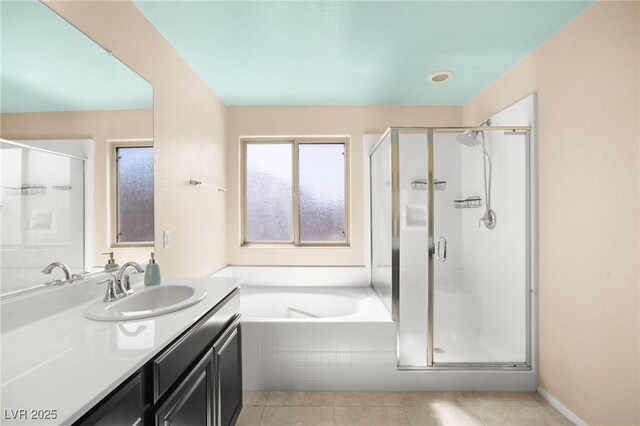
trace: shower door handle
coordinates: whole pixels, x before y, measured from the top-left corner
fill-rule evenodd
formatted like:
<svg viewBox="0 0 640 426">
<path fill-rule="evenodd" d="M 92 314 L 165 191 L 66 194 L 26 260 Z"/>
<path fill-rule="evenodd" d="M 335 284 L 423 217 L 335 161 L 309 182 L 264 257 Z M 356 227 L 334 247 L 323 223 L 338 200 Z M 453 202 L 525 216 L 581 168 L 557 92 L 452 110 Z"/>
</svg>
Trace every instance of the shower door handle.
<svg viewBox="0 0 640 426">
<path fill-rule="evenodd" d="M 446 261 L 447 253 L 447 242 L 446 238 L 442 237 L 439 237 L 437 241 L 436 247 L 436 251 L 435 255 L 436 259 L 442 262 Z M 442 241 L 443 243 L 441 247 L 441 245 Z M 442 251 L 441 250 L 442 247 Z"/>
</svg>

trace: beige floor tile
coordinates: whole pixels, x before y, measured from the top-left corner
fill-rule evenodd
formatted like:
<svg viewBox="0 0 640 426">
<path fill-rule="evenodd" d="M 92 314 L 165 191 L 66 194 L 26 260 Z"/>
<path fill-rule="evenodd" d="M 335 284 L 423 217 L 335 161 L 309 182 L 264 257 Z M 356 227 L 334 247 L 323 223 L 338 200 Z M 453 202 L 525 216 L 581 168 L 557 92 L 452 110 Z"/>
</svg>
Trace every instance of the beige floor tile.
<svg viewBox="0 0 640 426">
<path fill-rule="evenodd" d="M 501 406 L 494 406 L 492 407 L 470 407 L 469 409 L 476 414 L 488 425 L 505 426 L 553 426 L 570 425 L 573 424 L 555 410 L 551 411 L 550 408 L 514 406 L 509 407 Z"/>
<path fill-rule="evenodd" d="M 402 406 L 430 406 L 434 404 L 457 402 L 462 401 L 462 392 L 398 392 Z"/>
<path fill-rule="evenodd" d="M 368 407 L 377 406 L 381 407 L 388 406 L 401 406 L 399 393 L 393 392 L 336 392 L 334 403 L 334 406 L 370 406 Z"/>
<path fill-rule="evenodd" d="M 297 406 L 265 406 L 260 425 L 269 426 L 311 425 L 320 426 L 330 426 L 334 425 L 334 418 L 333 407 L 319 407 Z"/>
<path fill-rule="evenodd" d="M 236 426 L 256 426 L 260 425 L 260 423 L 264 407 L 260 406 L 244 406 L 239 417 L 237 421 Z"/>
<path fill-rule="evenodd" d="M 468 426 L 484 426 L 485 424 L 479 416 L 460 405 L 455 403 L 443 403 L 438 404 L 427 407 L 419 407 L 415 406 L 409 407 L 404 407 L 405 412 L 409 420 L 411 425 L 420 426 L 442 425 L 453 426 L 457 426 L 461 425 Z"/>
<path fill-rule="evenodd" d="M 553 425 L 568 426 L 575 426 L 572 422 L 552 406 L 547 407 L 543 407 L 544 412 L 549 418 Z"/>
<path fill-rule="evenodd" d="M 548 401 L 541 396 L 541 395 L 536 392 L 529 392 L 528 395 L 532 397 L 540 406 L 545 407 L 551 407 L 551 406 Z"/>
<path fill-rule="evenodd" d="M 334 402 L 335 392 L 305 392 L 299 391 L 295 392 L 273 391 L 268 394 L 266 405 L 271 406 L 332 406 Z"/>
<path fill-rule="evenodd" d="M 409 425 L 406 415 L 402 407 L 334 407 L 335 425 L 353 426 L 364 425 L 370 426 L 379 425 Z"/>
<path fill-rule="evenodd" d="M 267 391 L 244 391 L 243 394 L 243 404 L 246 406 L 262 406 L 266 404 L 268 393 Z"/>
<path fill-rule="evenodd" d="M 514 406 L 531 407 L 540 407 L 540 405 L 532 396 L 525 392 L 462 392 L 463 399 L 461 404 L 468 406 L 499 406 L 510 407 Z"/>
</svg>

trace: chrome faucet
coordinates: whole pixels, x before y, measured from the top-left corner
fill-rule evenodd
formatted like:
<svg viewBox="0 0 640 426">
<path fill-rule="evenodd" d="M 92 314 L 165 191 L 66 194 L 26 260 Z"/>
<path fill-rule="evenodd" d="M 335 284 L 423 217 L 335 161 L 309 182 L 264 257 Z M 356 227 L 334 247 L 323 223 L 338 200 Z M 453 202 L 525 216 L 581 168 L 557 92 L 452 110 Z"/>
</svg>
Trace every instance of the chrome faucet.
<svg viewBox="0 0 640 426">
<path fill-rule="evenodd" d="M 83 279 L 89 272 L 82 272 L 75 274 L 71 274 L 69 267 L 65 264 L 57 261 L 50 264 L 42 270 L 42 273 L 47 274 L 51 274 L 54 269 L 58 268 L 63 271 L 65 276 L 65 280 L 56 279 L 52 279 L 44 283 L 46 285 L 57 285 L 67 283 L 71 283 Z"/>
<path fill-rule="evenodd" d="M 64 272 L 65 276 L 65 281 L 71 280 L 72 276 L 69 268 L 66 264 L 59 262 L 53 262 L 43 269 L 41 273 L 47 274 L 51 274 L 54 269 L 59 268 Z M 46 285 L 55 284 L 59 284 L 63 282 L 63 280 L 53 279 L 45 283 Z"/>
<path fill-rule="evenodd" d="M 110 273 L 108 278 L 97 283 L 98 285 L 106 283 L 107 287 L 104 299 L 102 300 L 105 302 L 110 302 L 124 297 L 128 295 L 127 292 L 122 284 L 117 278 L 115 274 Z"/>
<path fill-rule="evenodd" d="M 127 269 L 131 267 L 135 268 L 137 273 L 142 273 L 146 270 L 138 263 L 133 261 L 123 264 L 117 274 L 116 278 L 118 285 L 122 286 L 125 290 L 126 294 L 130 294 L 133 293 L 130 282 L 130 273 L 127 273 Z M 124 286 L 123 283 L 123 278 L 124 280 Z"/>
</svg>

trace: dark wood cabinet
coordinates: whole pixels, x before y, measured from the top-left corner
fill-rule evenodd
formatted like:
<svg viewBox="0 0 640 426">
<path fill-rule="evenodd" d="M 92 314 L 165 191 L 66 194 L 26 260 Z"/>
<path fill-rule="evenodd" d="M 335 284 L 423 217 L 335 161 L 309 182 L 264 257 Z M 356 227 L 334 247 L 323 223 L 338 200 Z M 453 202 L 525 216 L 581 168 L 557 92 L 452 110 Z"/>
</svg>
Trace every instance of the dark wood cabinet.
<svg viewBox="0 0 640 426">
<path fill-rule="evenodd" d="M 239 291 L 236 289 L 204 315 L 192 326 L 164 349 L 160 353 L 76 422 L 75 425 L 211 426 L 231 426 L 235 424 L 242 408 L 242 383 L 241 330 L 239 310 Z"/>
<path fill-rule="evenodd" d="M 155 414 L 155 424 L 166 426 L 210 426 L 212 423 L 214 406 L 211 402 L 211 394 L 214 387 L 213 350 L 210 350 L 168 398 Z"/>
<path fill-rule="evenodd" d="M 154 417 L 154 424 L 160 426 L 229 426 L 234 425 L 242 408 L 241 333 L 239 316 L 225 330 L 199 362 L 188 373 L 186 377 L 158 409 Z"/>
<path fill-rule="evenodd" d="M 141 374 L 137 373 L 130 378 L 112 392 L 95 408 L 78 420 L 76 424 L 90 426 L 104 426 L 121 425 L 123 426 L 142 425 L 143 407 L 143 398 Z"/>
<path fill-rule="evenodd" d="M 216 408 L 216 426 L 225 426 L 234 425 L 239 415 L 242 408 L 242 370 L 241 347 L 241 326 L 238 319 L 236 323 L 228 328 L 222 337 L 214 344 L 215 364 L 216 377 L 214 393 Z"/>
</svg>

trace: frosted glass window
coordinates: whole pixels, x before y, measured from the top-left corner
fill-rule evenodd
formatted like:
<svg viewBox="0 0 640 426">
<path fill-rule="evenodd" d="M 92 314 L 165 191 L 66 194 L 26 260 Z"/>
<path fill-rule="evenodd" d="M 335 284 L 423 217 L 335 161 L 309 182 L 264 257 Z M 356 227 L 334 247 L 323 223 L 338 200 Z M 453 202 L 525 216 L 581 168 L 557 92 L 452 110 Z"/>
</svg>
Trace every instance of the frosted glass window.
<svg viewBox="0 0 640 426">
<path fill-rule="evenodd" d="M 299 145 L 298 159 L 299 214 L 300 242 L 345 242 L 345 144 L 318 144 L 304 143 Z"/>
<path fill-rule="evenodd" d="M 293 242 L 292 211 L 292 143 L 274 144 L 256 143 L 258 144 L 246 144 L 246 184 L 245 188 L 246 204 L 245 208 L 246 231 L 245 240 L 252 242 Z"/>
<path fill-rule="evenodd" d="M 148 243 L 154 241 L 154 196 L 153 147 L 118 147 L 116 149 L 117 167 L 117 242 L 122 243 Z"/>
<path fill-rule="evenodd" d="M 343 244 L 347 242 L 347 210 L 346 151 L 347 143 L 338 141 L 318 142 L 311 140 L 282 140 L 270 142 L 244 142 L 244 169 L 244 243 L 287 243 L 295 245 L 316 244 Z"/>
</svg>

